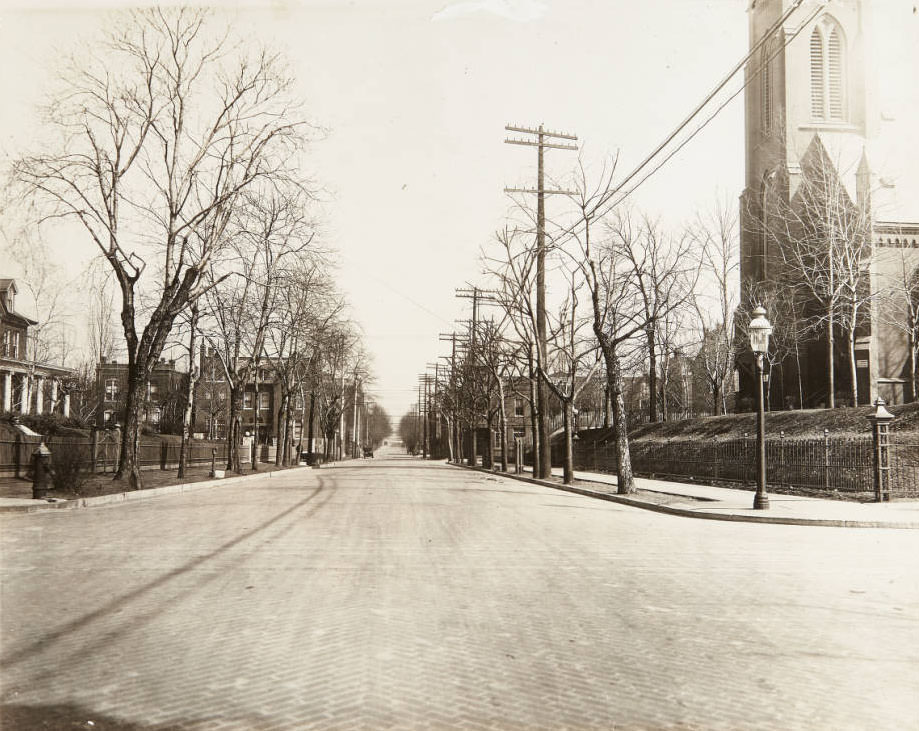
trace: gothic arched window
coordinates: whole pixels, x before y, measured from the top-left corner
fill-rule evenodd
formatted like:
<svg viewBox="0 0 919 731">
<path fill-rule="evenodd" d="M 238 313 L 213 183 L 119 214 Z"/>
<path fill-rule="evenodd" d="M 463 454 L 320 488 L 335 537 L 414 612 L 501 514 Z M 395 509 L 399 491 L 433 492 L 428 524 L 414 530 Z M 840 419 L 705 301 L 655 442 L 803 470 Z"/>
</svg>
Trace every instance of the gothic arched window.
<svg viewBox="0 0 919 731">
<path fill-rule="evenodd" d="M 845 41 L 841 27 L 835 20 L 828 16 L 824 16 L 814 29 L 810 38 L 811 113 L 814 120 L 841 122 L 846 120 Z"/>
<path fill-rule="evenodd" d="M 775 83 L 773 63 L 774 45 L 768 42 L 763 48 L 761 59 L 761 128 L 764 134 L 768 135 L 772 132 L 774 121 L 774 93 Z"/>
</svg>

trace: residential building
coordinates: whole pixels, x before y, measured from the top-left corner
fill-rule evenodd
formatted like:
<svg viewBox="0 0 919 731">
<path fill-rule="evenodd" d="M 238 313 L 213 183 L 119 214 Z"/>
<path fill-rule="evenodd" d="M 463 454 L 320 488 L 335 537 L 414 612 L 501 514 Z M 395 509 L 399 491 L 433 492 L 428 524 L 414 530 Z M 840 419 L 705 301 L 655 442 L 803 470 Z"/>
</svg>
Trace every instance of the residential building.
<svg viewBox="0 0 919 731">
<path fill-rule="evenodd" d="M 282 393 L 270 359 L 262 359 L 257 370 L 253 368 L 248 380 L 244 387 L 241 413 L 241 432 L 256 437 L 257 444 L 276 446 L 280 432 L 279 423 Z M 227 435 L 230 406 L 230 391 L 222 362 L 214 349 L 201 346 L 199 358 L 200 373 L 195 390 L 195 417 L 194 432 L 206 438 L 225 439 Z M 292 412 L 291 439 L 298 443 L 307 427 L 301 425 L 308 416 L 308 405 L 299 391 L 292 394 L 290 407 Z"/>
<path fill-rule="evenodd" d="M 164 433 L 180 433 L 181 421 L 186 400 L 187 374 L 177 370 L 175 360 L 161 359 L 154 367 L 144 389 L 140 403 L 140 426 Z M 96 425 L 101 428 L 110 428 L 123 421 L 123 413 L 128 381 L 128 364 L 103 357 L 96 369 L 96 390 L 99 407 L 96 412 Z"/>
<path fill-rule="evenodd" d="M 30 328 L 40 323 L 16 310 L 17 286 L 14 279 L 2 278 L 0 282 L 0 403 L 4 412 L 30 414 L 59 413 L 65 417 L 70 415 L 70 396 L 63 388 L 64 381 L 73 375 L 72 369 L 36 361 L 32 355 Z"/>
</svg>

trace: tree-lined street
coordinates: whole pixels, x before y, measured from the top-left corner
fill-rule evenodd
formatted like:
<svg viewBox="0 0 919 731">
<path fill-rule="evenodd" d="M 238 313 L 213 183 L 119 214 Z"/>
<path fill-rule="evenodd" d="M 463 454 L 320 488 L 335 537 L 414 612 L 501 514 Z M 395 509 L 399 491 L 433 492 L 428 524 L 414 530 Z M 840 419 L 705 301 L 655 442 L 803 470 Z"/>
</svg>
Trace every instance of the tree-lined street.
<svg viewBox="0 0 919 731">
<path fill-rule="evenodd" d="M 709 522 L 666 516 L 484 474 L 378 452 L 376 458 L 112 507 L 2 517 L 2 687 L 4 728 L 39 728 L 52 718 L 63 728 L 766 728 L 919 728 L 919 538 L 914 531 L 836 529 Z"/>
</svg>

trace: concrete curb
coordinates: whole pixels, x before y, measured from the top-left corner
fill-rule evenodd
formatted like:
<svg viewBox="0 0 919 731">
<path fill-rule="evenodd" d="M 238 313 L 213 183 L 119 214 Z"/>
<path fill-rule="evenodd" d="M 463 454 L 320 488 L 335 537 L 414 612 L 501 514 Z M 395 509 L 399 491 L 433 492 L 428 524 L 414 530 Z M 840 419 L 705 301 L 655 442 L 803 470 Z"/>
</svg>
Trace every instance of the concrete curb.
<svg viewBox="0 0 919 731">
<path fill-rule="evenodd" d="M 262 472 L 219 479 L 213 479 L 120 493 L 55 502 L 36 500 L 34 504 L 0 506 L 0 513 L 30 513 L 53 510 L 68 510 L 131 502 L 187 492 L 194 490 L 240 483 L 259 478 L 270 478 L 275 474 L 281 475 L 306 470 L 311 472 L 312 468 L 298 466 L 279 471 Z"/>
<path fill-rule="evenodd" d="M 559 484 L 506 472 L 497 472 L 479 467 L 474 467 L 446 462 L 448 466 L 455 467 L 497 476 L 507 477 L 524 482 L 651 511 L 676 516 L 719 521 L 827 527 L 902 529 L 919 530 L 919 523 L 891 521 L 870 521 L 814 518 L 815 519 L 772 516 L 725 514 L 703 512 L 647 502 L 613 493 L 603 493 L 568 485 Z M 588 480 L 580 479 L 583 483 Z"/>
</svg>

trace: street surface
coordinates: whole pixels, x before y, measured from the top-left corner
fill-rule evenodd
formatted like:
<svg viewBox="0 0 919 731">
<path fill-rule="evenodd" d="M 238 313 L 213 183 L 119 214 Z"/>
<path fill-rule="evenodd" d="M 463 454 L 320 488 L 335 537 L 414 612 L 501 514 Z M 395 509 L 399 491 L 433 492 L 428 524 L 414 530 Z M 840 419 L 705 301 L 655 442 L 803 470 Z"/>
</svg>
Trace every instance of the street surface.
<svg viewBox="0 0 919 731">
<path fill-rule="evenodd" d="M 0 517 L 2 728 L 182 729 L 439 728 L 919 729 L 919 531 L 827 528 L 715 522 L 662 515 L 501 478 L 377 452 L 378 458 L 109 507 Z"/>
</svg>

